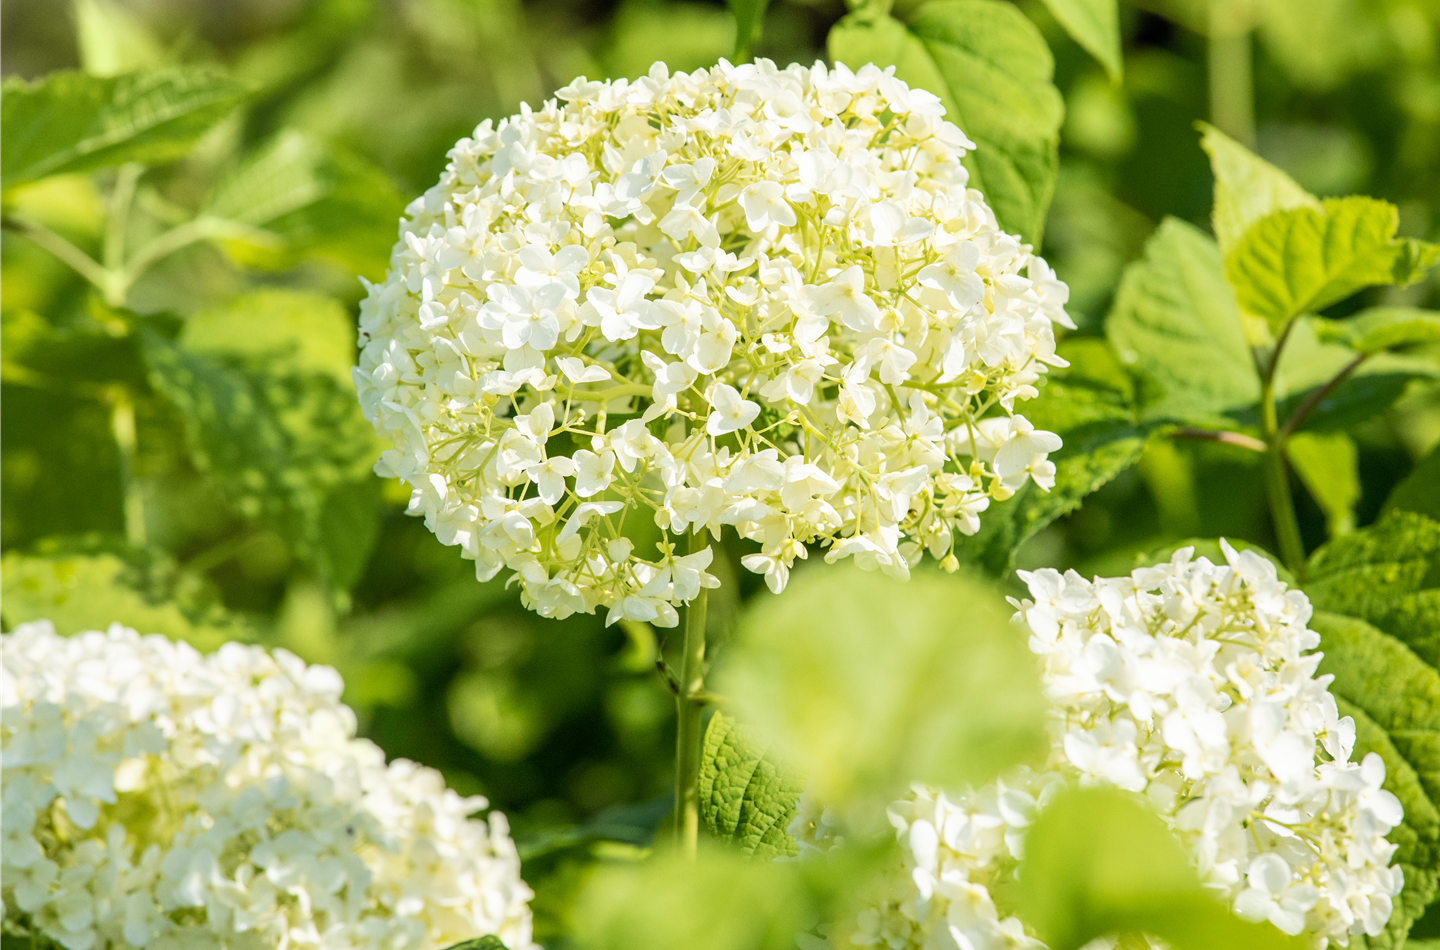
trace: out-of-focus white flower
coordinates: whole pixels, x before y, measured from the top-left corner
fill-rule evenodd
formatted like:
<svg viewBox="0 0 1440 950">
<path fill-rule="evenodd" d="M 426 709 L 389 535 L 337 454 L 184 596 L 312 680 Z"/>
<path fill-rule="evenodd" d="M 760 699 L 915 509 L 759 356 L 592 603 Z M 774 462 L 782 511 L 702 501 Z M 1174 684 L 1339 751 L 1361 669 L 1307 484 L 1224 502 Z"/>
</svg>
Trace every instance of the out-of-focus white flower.
<svg viewBox="0 0 1440 950">
<path fill-rule="evenodd" d="M 0 688 L 0 793 L 4 838 L 0 869 L 6 926 L 39 933 L 69 950 L 185 950 L 192 947 L 424 950 L 495 933 L 511 948 L 532 948 L 528 889 L 519 876 L 519 859 L 502 813 L 471 819 L 487 802 L 448 790 L 439 773 L 402 759 L 388 763 L 371 742 L 355 738 L 355 714 L 340 702 L 342 679 L 329 667 L 307 666 L 292 654 L 232 643 L 205 657 L 187 645 L 122 628 L 61 638 L 46 621 L 4 633 Z"/>
<path fill-rule="evenodd" d="M 1280 582 L 1273 564 L 1252 552 L 1237 552 L 1222 540 L 1226 563 L 1217 565 L 1182 548 L 1168 563 L 1136 570 L 1129 577 L 1085 579 L 1074 573 L 1022 572 L 1032 599 L 1014 602 L 1053 703 L 1051 755 L 1045 774 L 1022 769 L 985 788 L 942 791 L 915 785 L 912 798 L 890 806 L 903 858 L 871 907 L 848 925 L 857 944 L 898 950 L 968 950 L 984 946 L 1039 946 L 1017 917 L 1000 918 L 990 893 L 1013 884 L 1025 830 L 1048 793 L 1066 781 L 1100 782 L 1143 793 L 1190 850 L 1205 884 L 1248 920 L 1270 922 L 1289 935 L 1308 934 L 1314 946 L 1348 945 L 1352 935 L 1381 933 L 1403 886 L 1402 870 L 1389 864 L 1397 848 L 1384 837 L 1404 816 L 1398 800 L 1382 787 L 1385 763 L 1373 753 L 1353 763 L 1354 722 L 1340 717 L 1325 676 L 1316 677 L 1319 637 L 1307 627 L 1312 611 L 1306 596 Z M 828 844 L 811 806 L 790 828 L 805 850 Z"/>
<path fill-rule="evenodd" d="M 778 591 L 810 543 L 902 578 L 926 552 L 948 564 L 956 535 L 974 534 L 990 499 L 1007 497 L 1029 481 L 1049 489 L 1058 439 L 1013 414 L 1056 358 L 1054 325 L 1068 326 L 1065 287 L 1029 246 L 1002 232 L 960 160 L 974 145 L 945 118 L 939 100 L 876 68 L 778 67 L 764 61 L 671 75 L 661 63 L 636 81 L 574 81 L 541 107 L 480 128 L 456 145 L 440 182 L 408 208 L 386 281 L 370 288 L 361 317 L 362 354 L 355 375 L 363 408 L 391 444 L 376 470 L 413 487 L 410 511 L 475 563 L 478 578 L 514 570 L 526 604 L 548 617 L 606 608 L 610 617 L 671 622 L 677 606 L 715 581 L 707 574 L 681 591 L 672 558 L 680 534 L 732 530 L 762 545 L 745 563 Z M 652 518 L 665 534 L 657 554 L 613 546 L 634 517 Z M 734 473 L 767 452 L 776 471 L 795 460 L 824 475 L 804 483 Z M 594 503 L 622 504 L 623 515 L 599 518 Z M 1006 427 L 999 444 L 985 442 L 996 425 Z"/>
</svg>

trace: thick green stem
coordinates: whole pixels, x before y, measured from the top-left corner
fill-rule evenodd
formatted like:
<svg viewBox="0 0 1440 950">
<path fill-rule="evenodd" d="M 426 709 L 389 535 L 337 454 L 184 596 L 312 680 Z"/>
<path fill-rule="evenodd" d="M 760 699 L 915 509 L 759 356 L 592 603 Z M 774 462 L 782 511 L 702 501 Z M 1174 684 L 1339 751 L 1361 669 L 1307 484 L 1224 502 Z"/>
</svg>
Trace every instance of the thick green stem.
<svg viewBox="0 0 1440 950">
<path fill-rule="evenodd" d="M 1211 123 L 1237 141 L 1252 149 L 1255 145 L 1255 125 L 1251 43 L 1251 32 L 1228 30 L 1218 24 L 1208 39 L 1208 80 Z"/>
<path fill-rule="evenodd" d="M 683 854 L 693 858 L 697 853 L 699 818 L 699 774 L 702 737 L 700 727 L 701 712 L 705 702 L 703 675 L 705 652 L 705 634 L 708 590 L 702 587 L 698 595 L 686 608 L 683 648 L 676 701 L 678 725 L 677 732 L 675 796 L 675 833 L 677 846 Z"/>
<path fill-rule="evenodd" d="M 116 389 L 111 398 L 111 428 L 118 452 L 124 523 L 127 541 L 133 545 L 142 546 L 146 543 L 146 531 L 142 490 L 135 473 L 135 461 L 137 450 L 136 424 L 134 406 L 128 393 L 121 389 Z"/>
<path fill-rule="evenodd" d="M 1272 370 L 1262 381 L 1262 427 L 1267 448 L 1264 462 L 1265 484 L 1280 556 L 1288 568 L 1297 573 L 1303 568 L 1305 553 L 1290 486 L 1288 468 L 1284 454 L 1284 435 L 1279 431 L 1274 395 L 1273 363 Z"/>
</svg>

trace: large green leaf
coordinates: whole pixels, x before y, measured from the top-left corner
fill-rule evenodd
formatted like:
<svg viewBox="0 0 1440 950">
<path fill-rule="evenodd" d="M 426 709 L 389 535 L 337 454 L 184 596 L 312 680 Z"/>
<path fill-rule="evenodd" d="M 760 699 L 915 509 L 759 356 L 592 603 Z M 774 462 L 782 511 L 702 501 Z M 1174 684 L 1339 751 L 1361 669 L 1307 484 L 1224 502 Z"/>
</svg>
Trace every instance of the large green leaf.
<svg viewBox="0 0 1440 950">
<path fill-rule="evenodd" d="M 1277 329 L 1298 314 L 1319 311 L 1367 287 L 1395 283 L 1397 267 L 1404 261 L 1405 243 L 1394 239 L 1399 217 L 1395 206 L 1372 198 L 1355 197 L 1322 201 L 1320 208 L 1306 205 L 1273 212 L 1252 224 L 1226 254 L 1226 273 L 1242 308 Z"/>
<path fill-rule="evenodd" d="M 941 97 L 948 115 L 978 146 L 965 160 L 973 186 L 983 192 L 1003 228 L 1038 246 L 1055 181 L 1063 101 L 1052 81 L 1054 60 L 1039 31 L 1015 6 L 995 0 L 932 0 L 919 8 L 908 24 L 866 9 L 849 15 L 833 28 L 827 41 L 831 59 L 857 68 L 868 63 L 895 67 L 897 77 Z"/>
<path fill-rule="evenodd" d="M 719 690 L 734 698 L 738 715 L 774 737 L 776 755 L 800 769 L 817 798 L 861 823 L 876 821 L 885 804 L 914 780 L 944 786 L 981 784 L 1044 749 L 1043 703 L 1033 657 L 1010 624 L 1004 599 L 979 580 L 918 570 L 906 583 L 844 563 L 797 571 L 782 597 L 765 597 L 744 616 L 719 678 Z"/>
<path fill-rule="evenodd" d="M 383 274 L 405 201 L 389 177 L 362 159 L 289 129 L 265 145 L 217 183 L 208 200 L 203 214 L 254 228 L 252 237 L 227 239 L 224 247 L 242 263 L 260 267 L 287 267 L 305 255 L 326 256 L 376 279 Z"/>
<path fill-rule="evenodd" d="M 1221 255 L 1214 241 L 1190 224 L 1168 217 L 1147 244 L 1143 259 L 1127 267 L 1106 325 L 1106 333 L 1123 362 L 1149 382 L 1157 393 L 1145 402 L 1141 417 L 1148 420 L 1225 425 L 1232 415 L 1258 402 L 1259 384 L 1233 292 L 1226 283 Z"/>
<path fill-rule="evenodd" d="M 1252 224 L 1277 211 L 1300 207 L 1320 208 L 1320 203 L 1285 173 L 1208 124 L 1202 124 L 1201 145 L 1208 155 L 1215 180 L 1212 220 L 1214 231 L 1222 253 L 1226 253 L 1237 244 Z"/>
<path fill-rule="evenodd" d="M 1326 517 L 1328 529 L 1331 536 L 1346 534 L 1354 528 L 1354 509 L 1361 496 L 1358 452 L 1353 440 L 1344 432 L 1305 432 L 1296 433 L 1286 442 L 1286 453 L 1292 467 Z"/>
<path fill-rule="evenodd" d="M 1051 799 L 1026 834 L 1017 895 L 1022 916 L 1052 950 L 1077 950 L 1099 937 L 1146 934 L 1163 939 L 1178 950 L 1299 950 L 1307 944 L 1297 938 L 1288 938 L 1270 925 L 1245 923 L 1205 892 L 1188 854 L 1172 832 L 1139 797 L 1110 787 L 1065 789 Z"/>
<path fill-rule="evenodd" d="M 8 551 L 0 561 L 0 612 L 7 627 L 35 620 L 50 620 L 62 636 L 90 630 L 104 630 L 117 621 L 144 634 L 156 633 L 186 641 L 201 649 L 214 649 L 228 640 L 249 638 L 248 628 L 224 610 L 216 593 L 204 579 L 181 569 L 163 552 L 81 538 L 51 538 L 29 552 Z"/>
<path fill-rule="evenodd" d="M 1305 589 L 1318 609 L 1359 617 L 1404 642 L 1432 666 L 1440 666 L 1440 523 L 1414 511 L 1392 510 L 1373 526 L 1334 541 L 1315 552 L 1307 568 Z"/>
<path fill-rule="evenodd" d="M 342 374 L 340 343 L 353 333 L 347 314 L 333 300 L 315 295 L 271 290 L 238 298 L 223 308 L 196 316 L 178 342 L 151 331 L 141 333 L 152 384 L 176 406 L 185 422 L 187 440 L 197 466 L 211 474 L 240 513 L 275 528 L 334 585 L 346 589 L 356 581 L 375 540 L 379 505 L 378 483 L 368 473 L 378 453 L 372 429 L 360 413 L 352 385 Z"/>
<path fill-rule="evenodd" d="M 1092 338 L 1066 341 L 1059 351 L 1072 365 L 1049 372 L 1039 397 L 1021 405 L 1021 412 L 1039 429 L 1055 432 L 1063 438 L 1063 447 L 1050 457 L 1056 466 L 1055 485 L 1047 492 L 1029 483 L 1008 500 L 993 503 L 981 518 L 981 529 L 974 537 L 957 539 L 956 554 L 998 576 L 1010 572 L 1017 548 L 1056 519 L 1078 508 L 1084 499 L 1140 459 L 1150 431 L 1136 422 L 1133 397 L 1124 368 L 1106 341 Z"/>
<path fill-rule="evenodd" d="M 0 136 L 5 144 L 0 159 L 0 180 L 6 188 L 51 175 L 83 171 L 130 162 L 156 165 L 184 156 L 205 132 L 230 113 L 242 98 L 243 87 L 211 70 L 194 67 L 164 67 L 113 77 L 99 77 L 76 72 L 55 72 L 31 84 L 12 78 L 0 90 Z"/>
<path fill-rule="evenodd" d="M 714 836 L 737 845 L 743 853 L 766 859 L 797 854 L 797 847 L 787 830 L 795 815 L 803 784 L 794 774 L 767 757 L 767 744 L 745 726 L 717 712 L 712 717 L 707 727 L 702 752 L 699 786 L 701 816 Z"/>
<path fill-rule="evenodd" d="M 1386 512 L 1396 510 L 1416 512 L 1435 520 L 1440 521 L 1440 468 L 1440 444 L 1417 463 L 1413 470 L 1392 492 L 1383 507 Z"/>
<path fill-rule="evenodd" d="M 1045 0 L 1046 5 L 1055 18 L 1076 42 L 1099 61 L 1114 82 L 1119 82 L 1122 76 L 1123 68 L 1117 0 Z"/>
<path fill-rule="evenodd" d="M 1366 310 L 1343 320 L 1316 319 L 1315 323 L 1317 334 L 1321 340 L 1341 344 L 1358 353 L 1368 354 L 1440 341 L 1440 313 L 1407 307 L 1379 307 Z"/>
</svg>

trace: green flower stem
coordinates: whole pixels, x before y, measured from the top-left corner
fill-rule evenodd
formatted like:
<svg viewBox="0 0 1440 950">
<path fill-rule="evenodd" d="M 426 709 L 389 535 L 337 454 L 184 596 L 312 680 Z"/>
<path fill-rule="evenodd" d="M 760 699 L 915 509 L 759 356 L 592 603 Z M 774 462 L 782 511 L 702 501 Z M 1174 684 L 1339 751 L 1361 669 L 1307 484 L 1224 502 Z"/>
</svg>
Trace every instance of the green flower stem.
<svg viewBox="0 0 1440 950">
<path fill-rule="evenodd" d="M 134 546 L 143 546 L 146 542 L 146 534 L 143 494 L 135 473 L 135 460 L 137 452 L 136 420 L 133 401 L 123 387 L 116 387 L 111 394 L 111 430 L 118 450 L 123 509 L 123 517 L 127 541 Z"/>
<path fill-rule="evenodd" d="M 677 736 L 675 796 L 675 834 L 677 847 L 688 857 L 693 858 L 697 853 L 699 817 L 699 777 L 701 746 L 701 712 L 707 697 L 703 687 L 705 636 L 708 590 L 702 587 L 698 596 L 687 605 L 679 682 L 676 699 L 678 723 Z M 692 548 L 697 546 L 697 539 L 692 536 Z"/>
<path fill-rule="evenodd" d="M 1228 30 L 1218 26 L 1209 38 L 1207 52 L 1208 87 L 1211 122 L 1222 131 L 1252 150 L 1256 146 L 1251 43 L 1251 32 Z"/>
</svg>

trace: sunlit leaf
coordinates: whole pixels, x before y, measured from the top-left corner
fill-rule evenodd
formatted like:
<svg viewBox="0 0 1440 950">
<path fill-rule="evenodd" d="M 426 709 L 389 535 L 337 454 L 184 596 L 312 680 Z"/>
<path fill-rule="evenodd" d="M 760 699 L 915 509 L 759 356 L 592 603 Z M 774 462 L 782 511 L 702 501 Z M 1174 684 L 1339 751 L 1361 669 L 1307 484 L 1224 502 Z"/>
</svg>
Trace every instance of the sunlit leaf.
<svg viewBox="0 0 1440 950">
<path fill-rule="evenodd" d="M 934 0 L 921 6 L 908 23 L 862 10 L 849 15 L 832 29 L 827 42 L 831 59 L 856 68 L 868 63 L 896 67 L 896 75 L 909 84 L 939 95 L 947 108 L 946 115 L 978 145 L 965 159 L 971 186 L 983 192 L 1003 228 L 1038 246 L 1055 180 L 1063 102 L 1052 81 L 1053 60 L 1040 32 L 1015 6 L 995 0 Z"/>
<path fill-rule="evenodd" d="M 204 208 L 205 215 L 255 228 L 253 237 L 228 239 L 223 246 L 240 262 L 255 267 L 286 267 L 308 255 L 324 256 L 376 279 L 384 272 L 405 201 L 389 177 L 362 159 L 290 129 L 269 142 L 217 183 Z"/>
<path fill-rule="evenodd" d="M 1052 950 L 1076 950 L 1094 939 L 1114 934 L 1146 934 L 1164 939 L 1179 950 L 1301 950 L 1306 943 L 1286 936 L 1270 925 L 1245 923 L 1205 892 L 1190 859 L 1178 839 L 1137 796 L 1111 788 L 1072 788 L 1055 795 L 1026 834 L 1017 895 L 1022 916 Z"/>
<path fill-rule="evenodd" d="M 1347 533 L 1355 527 L 1355 507 L 1361 496 L 1358 452 L 1353 440 L 1343 432 L 1299 432 L 1286 442 L 1286 453 L 1292 467 L 1326 517 L 1329 533 L 1333 536 Z"/>
<path fill-rule="evenodd" d="M 1298 314 L 1317 312 L 1367 287 L 1395 283 L 1397 265 L 1402 259 L 1404 244 L 1395 239 L 1399 213 L 1393 205 L 1366 197 L 1325 200 L 1320 208 L 1302 206 L 1273 212 L 1253 223 L 1226 254 L 1226 273 L 1243 310 L 1265 320 L 1274 331 Z"/>
<path fill-rule="evenodd" d="M 249 630 L 225 610 L 207 581 L 178 567 L 168 555 L 152 549 L 141 549 L 91 538 L 51 538 L 26 553 L 10 551 L 0 561 L 0 614 L 8 628 L 30 620 L 50 620 L 62 635 L 107 628 L 117 622 L 145 634 L 155 633 L 186 641 L 202 649 L 214 649 L 227 640 L 247 638 Z"/>
<path fill-rule="evenodd" d="M 1359 353 L 1367 354 L 1440 341 L 1440 313 L 1407 307 L 1380 307 L 1366 310 L 1342 320 L 1315 320 L 1316 330 L 1320 340 L 1341 344 Z"/>
<path fill-rule="evenodd" d="M 1123 63 L 1120 38 L 1118 4 L 1115 0 L 1045 0 L 1046 5 L 1054 17 L 1076 42 L 1099 61 L 1114 82 L 1120 82 L 1123 70 Z"/>
<path fill-rule="evenodd" d="M 1320 203 L 1285 173 L 1210 125 L 1202 124 L 1201 145 L 1208 155 L 1215 180 L 1212 220 L 1214 231 L 1222 253 L 1226 253 L 1237 244 L 1251 225 L 1274 212 L 1300 207 L 1320 208 Z"/>
<path fill-rule="evenodd" d="M 767 743 L 742 724 L 717 712 L 712 717 L 707 727 L 702 751 L 699 787 L 701 817 L 714 837 L 734 843 L 743 853 L 766 859 L 797 854 L 797 847 L 787 830 L 795 815 L 797 803 L 803 788 L 801 781 L 781 763 L 774 762 L 767 754 Z"/>
<path fill-rule="evenodd" d="M 1224 425 L 1233 414 L 1258 402 L 1259 384 L 1233 292 L 1226 283 L 1221 255 L 1214 241 L 1193 226 L 1168 217 L 1147 244 L 1143 259 L 1127 267 L 1106 325 L 1106 333 L 1123 363 L 1152 384 L 1156 394 L 1143 401 L 1142 417 L 1150 420 Z"/>
<path fill-rule="evenodd" d="M 764 598 L 744 616 L 719 678 L 721 692 L 735 699 L 737 714 L 773 741 L 776 756 L 800 769 L 819 800 L 874 816 L 912 780 L 943 786 L 982 783 L 1044 748 L 1043 707 L 1034 661 L 999 595 L 976 579 L 918 571 L 906 583 L 843 563 L 795 572 L 784 595 Z"/>
<path fill-rule="evenodd" d="M 112 76 L 138 69 L 156 66 L 163 61 L 164 53 L 161 45 L 143 21 L 133 12 L 113 0 L 75 0 L 76 37 L 82 65 L 87 73 L 98 76 Z"/>
<path fill-rule="evenodd" d="M 132 162 L 157 165 L 183 157 L 207 131 L 232 111 L 242 98 L 243 87 L 212 70 L 198 67 L 164 67 L 113 77 L 99 77 L 76 72 L 55 72 L 33 83 L 9 78 L 0 89 L 0 136 L 6 144 L 0 158 L 0 181 L 7 188 L 46 176 Z"/>
</svg>

